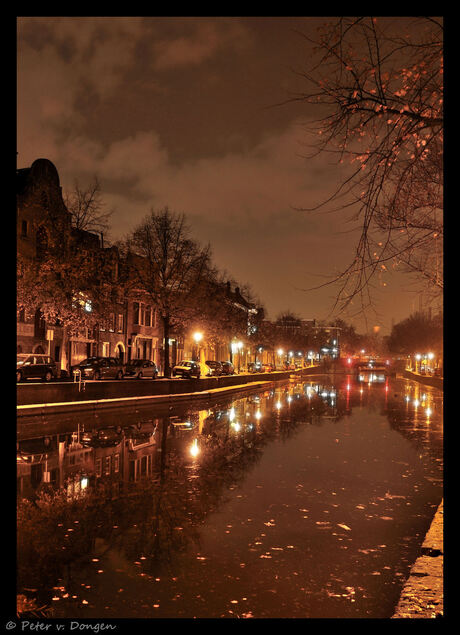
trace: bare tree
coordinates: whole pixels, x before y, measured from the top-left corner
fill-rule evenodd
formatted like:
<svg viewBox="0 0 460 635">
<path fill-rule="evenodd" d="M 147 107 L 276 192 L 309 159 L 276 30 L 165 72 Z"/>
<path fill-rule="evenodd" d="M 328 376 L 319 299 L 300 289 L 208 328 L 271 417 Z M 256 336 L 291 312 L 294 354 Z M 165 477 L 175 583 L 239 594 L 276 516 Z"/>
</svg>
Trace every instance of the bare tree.
<svg viewBox="0 0 460 635">
<path fill-rule="evenodd" d="M 107 239 L 109 228 L 109 222 L 114 210 L 105 210 L 106 206 L 102 198 L 101 190 L 101 186 L 97 176 L 94 176 L 89 185 L 84 190 L 79 184 L 78 180 L 75 180 L 73 190 L 64 194 L 64 201 L 66 206 L 71 215 L 73 227 L 79 230 L 83 230 L 105 235 Z"/>
<path fill-rule="evenodd" d="M 329 198 L 308 210 L 351 210 L 349 220 L 358 226 L 359 236 L 350 266 L 325 284 L 338 283 L 338 289 L 335 306 L 343 310 L 356 298 L 360 297 L 362 310 L 372 305 L 372 284 L 393 267 L 412 274 L 439 298 L 443 288 L 442 256 L 443 238 L 443 22 L 438 18 L 383 18 L 359 17 L 340 19 L 324 26 L 315 40 L 304 36 L 314 46 L 311 66 L 301 76 L 308 82 L 307 91 L 293 97 L 292 101 L 301 101 L 320 107 L 322 115 L 308 128 L 315 138 L 309 158 L 327 152 L 336 157 L 338 163 L 348 166 L 346 175 Z"/>
<path fill-rule="evenodd" d="M 164 347 L 164 376 L 170 377 L 169 348 L 169 337 L 172 329 L 193 319 L 198 314 L 210 268 L 210 248 L 201 246 L 190 238 L 189 231 L 184 215 L 175 213 L 166 208 L 156 212 L 152 210 L 125 241 L 124 245 L 132 286 L 148 294 L 160 313 L 163 327 Z"/>
</svg>

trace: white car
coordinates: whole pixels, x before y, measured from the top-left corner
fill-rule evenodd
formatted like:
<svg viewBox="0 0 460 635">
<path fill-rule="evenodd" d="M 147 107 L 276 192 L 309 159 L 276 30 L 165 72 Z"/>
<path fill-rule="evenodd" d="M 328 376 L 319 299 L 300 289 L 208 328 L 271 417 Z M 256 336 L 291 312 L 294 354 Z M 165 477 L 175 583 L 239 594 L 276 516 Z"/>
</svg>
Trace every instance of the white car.
<svg viewBox="0 0 460 635">
<path fill-rule="evenodd" d="M 179 376 L 187 378 L 190 378 L 194 376 L 197 378 L 200 378 L 201 374 L 200 364 L 198 362 L 191 360 L 183 360 L 173 367 L 173 376 Z"/>
</svg>

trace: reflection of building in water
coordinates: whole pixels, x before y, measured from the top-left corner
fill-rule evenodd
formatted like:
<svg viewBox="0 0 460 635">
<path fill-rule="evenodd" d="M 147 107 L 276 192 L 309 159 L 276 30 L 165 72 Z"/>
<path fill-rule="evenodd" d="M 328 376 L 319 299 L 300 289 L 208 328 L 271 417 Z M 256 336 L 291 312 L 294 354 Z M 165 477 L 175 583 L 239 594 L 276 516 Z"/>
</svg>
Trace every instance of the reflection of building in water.
<svg viewBox="0 0 460 635">
<path fill-rule="evenodd" d="M 94 472 L 94 462 L 93 449 L 82 444 L 78 433 L 71 435 L 70 442 L 63 441 L 59 442 L 59 465 L 63 468 L 59 470 L 60 479 L 59 486 L 65 487 L 69 497 L 78 495 L 84 491 L 89 484 L 90 475 Z"/>
<path fill-rule="evenodd" d="M 18 443 L 17 454 L 17 491 L 18 495 L 25 497 L 32 495 L 35 490 L 43 483 L 50 483 L 56 486 L 60 486 L 60 458 L 61 454 L 57 438 L 43 437 L 44 438 L 32 439 Z"/>
<path fill-rule="evenodd" d="M 54 489 L 65 488 L 69 497 L 77 496 L 89 487 L 103 488 L 113 496 L 117 495 L 122 482 L 134 481 L 153 475 L 154 457 L 157 447 L 155 436 L 155 426 L 147 431 L 129 428 L 125 430 L 105 429 L 83 434 L 77 433 L 19 441 L 17 451 L 17 494 L 22 497 L 32 497 L 37 490 L 46 484 Z"/>
<path fill-rule="evenodd" d="M 135 481 L 152 475 L 154 466 L 154 455 L 156 448 L 156 444 L 154 432 L 137 432 L 131 431 L 129 436 L 125 442 L 123 462 L 124 470 L 124 480 Z"/>
</svg>

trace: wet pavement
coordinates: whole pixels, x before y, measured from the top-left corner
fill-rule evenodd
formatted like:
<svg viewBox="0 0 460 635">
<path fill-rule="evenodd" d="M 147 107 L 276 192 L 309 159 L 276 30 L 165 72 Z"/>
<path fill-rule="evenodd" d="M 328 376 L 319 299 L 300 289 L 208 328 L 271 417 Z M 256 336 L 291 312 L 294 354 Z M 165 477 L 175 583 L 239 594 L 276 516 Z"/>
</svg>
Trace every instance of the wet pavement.
<svg viewBox="0 0 460 635">
<path fill-rule="evenodd" d="M 50 617 L 83 618 L 384 618 L 391 617 L 442 496 L 442 391 L 404 379 L 390 379 L 380 383 L 360 383 L 344 374 L 282 384 L 268 391 L 224 400 L 200 411 L 184 408 L 161 413 L 148 408 L 125 419 L 67 419 L 55 436 L 20 440 L 21 492 L 36 503 L 20 505 L 18 528 L 19 540 L 18 590 L 46 608 Z M 36 497 L 39 491 L 51 491 L 61 484 L 61 495 Z M 37 485 L 43 472 L 50 475 L 48 486 Z"/>
</svg>

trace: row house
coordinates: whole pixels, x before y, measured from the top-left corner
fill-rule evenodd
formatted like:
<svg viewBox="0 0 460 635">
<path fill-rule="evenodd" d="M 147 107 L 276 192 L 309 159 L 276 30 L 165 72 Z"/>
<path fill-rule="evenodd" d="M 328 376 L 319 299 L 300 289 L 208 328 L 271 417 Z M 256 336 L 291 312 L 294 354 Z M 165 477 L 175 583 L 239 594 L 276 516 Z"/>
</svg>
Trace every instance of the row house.
<svg viewBox="0 0 460 635">
<path fill-rule="evenodd" d="M 115 247 L 103 247 L 101 235 L 72 227 L 71 216 L 64 203 L 58 172 L 52 162 L 47 159 L 37 159 L 30 167 L 17 170 L 17 254 L 27 262 L 36 262 L 52 246 L 64 250 L 78 249 L 80 253 L 85 252 L 97 262 L 103 262 L 110 272 L 109 284 L 114 296 L 104 318 L 79 326 L 70 333 L 57 320 L 47 324 L 38 306 L 33 316 L 27 316 L 24 308 L 20 307 L 17 313 L 17 352 L 46 354 L 53 358 L 63 370 L 69 371 L 71 366 L 90 356 L 114 356 L 126 361 L 137 358 L 147 358 L 161 365 L 161 328 L 156 307 L 147 301 L 138 301 L 124 294 L 122 288 L 117 288 L 120 267 L 118 251 Z M 82 295 L 81 304 L 89 319 L 93 310 L 91 302 Z"/>
<path fill-rule="evenodd" d="M 66 238 L 70 237 L 71 229 L 71 216 L 64 203 L 58 174 L 54 165 L 46 159 L 37 159 L 31 167 L 17 170 L 17 253 L 25 259 L 31 261 L 40 257 L 50 243 L 59 242 L 66 249 Z M 19 310 L 17 316 L 17 352 L 47 354 L 60 361 L 63 353 L 63 330 L 57 325 L 49 329 L 41 314 L 38 306 L 32 318 L 27 318 L 23 309 Z"/>
</svg>

